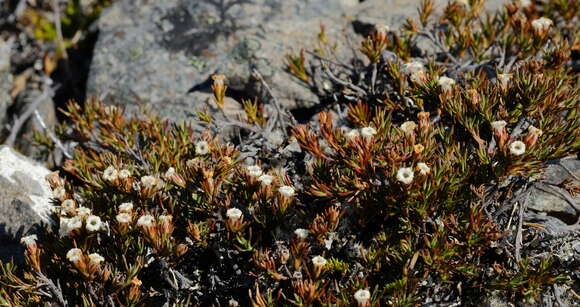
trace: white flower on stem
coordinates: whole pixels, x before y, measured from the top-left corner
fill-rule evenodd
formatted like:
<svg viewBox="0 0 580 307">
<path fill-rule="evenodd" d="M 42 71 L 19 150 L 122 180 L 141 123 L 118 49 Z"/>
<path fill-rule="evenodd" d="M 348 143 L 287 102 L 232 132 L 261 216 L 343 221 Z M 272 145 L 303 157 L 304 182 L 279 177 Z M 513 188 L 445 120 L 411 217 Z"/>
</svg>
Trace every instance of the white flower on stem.
<svg viewBox="0 0 580 307">
<path fill-rule="evenodd" d="M 133 208 L 133 203 L 131 202 L 127 202 L 120 204 L 118 207 L 118 211 L 121 212 L 131 212 Z"/>
<path fill-rule="evenodd" d="M 237 208 L 231 208 L 226 211 L 226 215 L 230 220 L 235 221 L 239 220 L 242 216 L 242 211 Z"/>
<path fill-rule="evenodd" d="M 158 180 L 156 177 L 148 175 L 141 177 L 141 181 L 140 179 L 141 185 L 145 188 L 152 188 L 156 186 L 158 182 Z"/>
<path fill-rule="evenodd" d="M 130 177 L 131 176 L 131 172 L 127 169 L 123 169 L 119 171 L 118 176 L 121 179 L 126 179 Z"/>
<path fill-rule="evenodd" d="M 358 129 L 353 129 L 349 131 L 345 134 L 346 139 L 352 141 L 354 141 L 359 135 L 360 137 L 360 133 Z"/>
<path fill-rule="evenodd" d="M 403 64 L 403 72 L 407 74 L 414 74 L 419 72 L 423 72 L 425 69 L 424 65 L 420 62 L 416 61 L 411 61 L 413 62 L 410 62 Z"/>
<path fill-rule="evenodd" d="M 109 166 L 103 173 L 103 179 L 110 182 L 116 181 L 118 177 L 118 173 L 117 169 L 111 166 Z"/>
<path fill-rule="evenodd" d="M 257 165 L 253 165 L 251 166 L 247 166 L 247 170 L 250 176 L 254 177 L 258 177 L 262 175 L 262 169 Z"/>
<path fill-rule="evenodd" d="M 160 215 L 158 218 L 159 223 L 170 222 L 172 221 L 173 217 L 170 215 Z"/>
<path fill-rule="evenodd" d="M 58 187 L 56 187 L 52 192 L 54 198 L 60 200 L 61 200 L 65 197 L 66 193 L 66 191 L 64 187 L 60 186 Z"/>
<path fill-rule="evenodd" d="M 494 132 L 498 134 L 502 132 L 505 128 L 507 124 L 505 121 L 501 120 L 497 121 L 491 122 L 491 125 L 494 130 Z"/>
<path fill-rule="evenodd" d="M 31 235 L 25 236 L 21 238 L 20 242 L 27 247 L 32 247 L 30 246 L 36 245 L 37 235 L 33 234 Z"/>
<path fill-rule="evenodd" d="M 524 154 L 526 149 L 526 144 L 521 141 L 515 141 L 511 143 L 509 147 L 511 153 L 514 155 L 518 156 Z"/>
<path fill-rule="evenodd" d="M 295 195 L 295 189 L 289 186 L 283 185 L 285 186 L 281 186 L 278 190 L 282 196 L 283 195 L 285 197 L 291 197 Z"/>
<path fill-rule="evenodd" d="M 417 168 L 419 171 L 421 175 L 425 176 L 430 173 L 431 169 L 430 168 L 426 163 L 421 162 L 417 164 Z"/>
<path fill-rule="evenodd" d="M 438 80 L 438 84 L 444 92 L 448 92 L 452 90 L 453 86 L 454 84 L 455 86 L 456 82 L 454 79 L 444 76 L 440 76 Z"/>
<path fill-rule="evenodd" d="M 121 224 L 128 223 L 130 223 L 132 219 L 132 216 L 129 214 L 125 212 L 121 212 L 123 213 L 119 213 L 116 217 L 117 222 Z"/>
<path fill-rule="evenodd" d="M 397 177 L 397 180 L 405 184 L 409 184 L 412 183 L 414 177 L 414 173 L 412 168 L 400 168 L 397 172 L 396 179 Z"/>
<path fill-rule="evenodd" d="M 405 121 L 400 127 L 400 128 L 406 135 L 410 135 L 414 131 L 417 126 L 417 125 L 415 122 L 411 121 Z"/>
<path fill-rule="evenodd" d="M 375 128 L 369 126 L 367 127 L 362 128 L 360 132 L 362 136 L 368 139 L 372 138 L 377 132 Z"/>
<path fill-rule="evenodd" d="M 312 261 L 315 266 L 319 266 L 321 267 L 326 265 L 327 261 L 325 258 L 319 255 L 312 258 Z"/>
<path fill-rule="evenodd" d="M 529 126 L 528 129 L 528 133 L 529 133 L 538 137 L 542 135 L 543 133 L 543 131 L 533 126 Z"/>
<path fill-rule="evenodd" d="M 260 181 L 262 186 L 269 186 L 273 181 L 274 177 L 270 175 L 266 174 L 265 174 L 258 177 L 258 181 Z"/>
<path fill-rule="evenodd" d="M 175 173 L 175 169 L 172 167 L 170 167 L 164 174 L 164 178 L 167 179 L 171 178 Z"/>
<path fill-rule="evenodd" d="M 154 225 L 155 220 L 153 216 L 148 214 L 140 217 L 137 222 L 137 225 L 143 227 L 149 227 Z"/>
<path fill-rule="evenodd" d="M 369 290 L 364 289 L 360 289 L 355 292 L 354 297 L 357 302 L 359 306 L 366 306 L 369 301 L 371 297 L 371 294 Z"/>
<path fill-rule="evenodd" d="M 67 222 L 66 227 L 70 230 L 68 231 L 73 231 L 73 230 L 82 228 L 82 221 L 81 217 L 77 216 L 71 218 L 66 221 Z"/>
<path fill-rule="evenodd" d="M 204 155 L 208 153 L 209 151 L 209 145 L 207 141 L 200 140 L 202 141 L 198 141 L 195 145 L 195 150 L 198 155 Z"/>
<path fill-rule="evenodd" d="M 105 260 L 100 254 L 96 253 L 93 253 L 89 255 L 88 254 L 89 262 L 92 264 L 98 265 L 99 264 Z"/>
<path fill-rule="evenodd" d="M 550 27 L 553 25 L 553 21 L 550 19 L 545 17 L 541 17 L 532 21 L 531 24 L 534 30 L 539 33 L 542 33 L 550 29 Z"/>
<path fill-rule="evenodd" d="M 98 231 L 102 229 L 103 228 L 103 224 L 100 217 L 92 215 L 86 218 L 86 227 L 87 231 L 92 232 Z"/>
<path fill-rule="evenodd" d="M 70 262 L 75 263 L 81 260 L 82 254 L 82 253 L 81 249 L 77 248 L 72 248 L 67 252 L 66 257 Z"/>
<path fill-rule="evenodd" d="M 309 231 L 307 229 L 299 228 L 295 230 L 294 233 L 299 239 L 303 240 L 307 238 L 309 234 Z"/>
<path fill-rule="evenodd" d="M 83 217 L 89 216 L 91 213 L 91 209 L 83 206 L 81 207 L 79 207 L 76 211 L 78 216 Z"/>
</svg>

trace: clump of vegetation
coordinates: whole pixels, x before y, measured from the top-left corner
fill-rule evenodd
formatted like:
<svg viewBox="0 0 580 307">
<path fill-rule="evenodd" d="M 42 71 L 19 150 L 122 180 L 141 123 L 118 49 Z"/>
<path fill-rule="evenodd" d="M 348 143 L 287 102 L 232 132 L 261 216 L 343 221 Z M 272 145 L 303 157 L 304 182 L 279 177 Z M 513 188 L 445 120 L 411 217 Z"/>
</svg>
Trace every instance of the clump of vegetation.
<svg viewBox="0 0 580 307">
<path fill-rule="evenodd" d="M 277 153 L 287 152 L 288 160 L 257 158 L 249 164 L 238 148 L 207 132 L 200 134 L 188 125 L 171 123 L 155 117 L 126 119 L 121 109 L 89 100 L 83 110 L 73 102 L 68 106 L 69 126 L 62 126 L 58 134 L 65 141 L 77 142 L 73 158 L 49 178 L 55 201 L 54 224 L 36 236 L 25 237 L 27 267 L 2 264 L 0 302 L 10 305 L 32 305 L 48 301 L 63 305 L 136 305 L 323 306 L 404 306 L 436 302 L 474 303 L 493 291 L 508 301 L 536 301 L 553 286 L 572 282 L 577 263 L 561 261 L 555 257 L 531 257 L 531 251 L 522 246 L 521 221 L 514 241 L 509 214 L 515 191 L 536 178 L 546 161 L 579 153 L 578 74 L 568 63 L 578 58 L 578 17 L 569 13 L 580 5 L 575 1 L 550 1 L 542 5 L 513 3 L 492 16 L 482 12 L 483 1 L 471 0 L 467 4 L 451 2 L 438 20 L 434 20 L 432 1 L 424 1 L 420 11 L 420 26 L 409 20 L 399 33 L 379 26 L 360 46 L 367 59 L 344 63 L 326 58 L 323 46 L 310 54 L 319 62 L 307 60 L 304 52 L 298 57 L 288 56 L 289 71 L 314 88 L 318 86 L 308 73 L 321 68 L 333 86 L 327 90 L 337 117 L 322 111 L 316 123 L 287 127 L 290 134 Z M 244 101 L 246 116 L 233 123 L 252 135 L 271 128 L 281 116 L 269 116 L 257 102 Z M 222 75 L 217 77 L 213 87 L 217 105 L 221 108 L 226 89 Z M 436 49 L 427 54 L 416 48 L 420 39 L 428 39 Z M 199 113 L 210 129 L 216 124 L 211 115 Z M 339 80 L 337 70 L 353 78 Z M 288 155 L 286 148 L 300 146 Z"/>
</svg>

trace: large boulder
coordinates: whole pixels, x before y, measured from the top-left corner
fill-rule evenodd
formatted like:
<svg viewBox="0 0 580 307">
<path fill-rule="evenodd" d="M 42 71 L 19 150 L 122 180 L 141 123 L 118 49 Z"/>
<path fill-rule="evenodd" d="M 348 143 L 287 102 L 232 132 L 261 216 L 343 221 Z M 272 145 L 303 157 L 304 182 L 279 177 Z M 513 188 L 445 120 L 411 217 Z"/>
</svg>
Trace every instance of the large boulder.
<svg viewBox="0 0 580 307">
<path fill-rule="evenodd" d="M 52 207 L 51 203 L 52 191 L 45 178 L 50 172 L 47 168 L 18 153 L 6 146 L 0 146 L 0 247 L 0 260 L 7 261 L 12 258 L 21 260 L 23 250 L 19 242 L 20 238 L 35 231 L 35 228 L 44 223 L 50 223 L 49 213 Z"/>
<path fill-rule="evenodd" d="M 297 54 L 301 48 L 310 49 L 317 47 L 317 35 L 321 24 L 325 25 L 327 36 L 338 44 L 339 56 L 344 60 L 350 59 L 362 38 L 356 25 L 385 24 L 395 28 L 399 27 L 408 16 L 415 16 L 420 0 L 327 0 L 305 1 L 271 0 L 237 0 L 221 1 L 199 0 L 168 0 L 160 1 L 137 0 L 133 1 L 117 1 L 101 15 L 99 22 L 99 38 L 96 45 L 87 88 L 89 95 L 105 96 L 105 102 L 125 105 L 130 112 L 144 105 L 168 118 L 175 119 L 188 118 L 197 109 L 207 105 L 211 74 L 226 74 L 231 89 L 230 94 L 266 95 L 260 84 L 251 74 L 254 67 L 267 81 L 280 102 L 288 109 L 308 108 L 318 103 L 317 96 L 302 83 L 286 71 L 286 55 L 290 53 Z M 448 0 L 439 0 L 436 7 L 442 7 Z M 489 1 L 497 6 L 498 0 Z"/>
</svg>

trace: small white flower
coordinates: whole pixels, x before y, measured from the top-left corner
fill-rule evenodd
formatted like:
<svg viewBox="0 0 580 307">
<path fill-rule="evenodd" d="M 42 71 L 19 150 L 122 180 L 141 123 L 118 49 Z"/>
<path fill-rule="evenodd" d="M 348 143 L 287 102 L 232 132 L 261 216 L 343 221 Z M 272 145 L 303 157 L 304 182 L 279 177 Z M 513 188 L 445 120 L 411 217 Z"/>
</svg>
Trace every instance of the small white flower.
<svg viewBox="0 0 580 307">
<path fill-rule="evenodd" d="M 66 212 L 74 212 L 76 206 L 74 200 L 70 199 L 65 199 L 61 204 L 61 209 L 65 211 Z"/>
<path fill-rule="evenodd" d="M 86 207 L 80 207 L 75 211 L 77 211 L 77 215 L 81 217 L 85 217 L 90 215 L 91 213 L 91 209 Z"/>
<path fill-rule="evenodd" d="M 319 255 L 312 258 L 312 261 L 315 266 L 325 266 L 327 262 L 327 260 L 323 257 Z"/>
<path fill-rule="evenodd" d="M 451 78 L 445 76 L 441 76 L 440 78 L 439 76 L 438 83 L 440 87 L 441 87 L 444 92 L 448 92 L 452 90 L 454 84 L 455 85 L 456 84 L 455 80 Z"/>
<path fill-rule="evenodd" d="M 371 296 L 371 292 L 365 289 L 360 289 L 355 292 L 354 297 L 358 304 L 361 305 L 366 305 L 369 300 L 370 300 Z"/>
<path fill-rule="evenodd" d="M 492 122 L 491 121 L 491 125 L 494 130 L 497 133 L 501 132 L 506 127 L 507 123 L 505 121 L 501 120 Z"/>
<path fill-rule="evenodd" d="M 390 32 L 390 27 L 387 25 L 383 24 L 374 25 L 377 32 L 382 34 L 386 34 Z"/>
<path fill-rule="evenodd" d="M 349 131 L 345 134 L 346 139 L 352 141 L 353 141 L 358 137 L 360 136 L 360 133 L 358 129 L 353 129 Z"/>
<path fill-rule="evenodd" d="M 118 176 L 121 179 L 126 179 L 130 177 L 131 176 L 131 172 L 127 169 L 123 169 L 119 171 Z"/>
<path fill-rule="evenodd" d="M 156 178 L 153 176 L 146 175 L 146 176 L 141 177 L 140 181 L 142 186 L 146 188 L 150 188 L 154 187 L 157 183 L 157 178 Z"/>
<path fill-rule="evenodd" d="M 67 252 L 66 257 L 69 261 L 75 263 L 79 261 L 81 259 L 82 255 L 82 251 L 78 248 L 72 248 Z"/>
<path fill-rule="evenodd" d="M 69 232 L 74 230 L 76 229 L 80 229 L 82 226 L 82 221 L 81 217 L 77 216 L 71 218 L 66 221 L 67 222 L 66 227 L 68 228 Z"/>
<path fill-rule="evenodd" d="M 400 128 L 406 135 L 410 135 L 414 130 L 417 126 L 417 125 L 415 122 L 411 121 L 405 121 L 400 127 Z"/>
<path fill-rule="evenodd" d="M 303 240 L 307 238 L 309 234 L 309 231 L 307 229 L 299 228 L 295 230 L 294 233 L 299 239 Z"/>
<path fill-rule="evenodd" d="M 497 76 L 497 80 L 501 86 L 502 88 L 506 88 L 510 81 L 512 77 L 512 74 L 498 74 Z"/>
<path fill-rule="evenodd" d="M 420 62 L 416 61 L 411 61 L 413 62 L 406 63 L 402 66 L 404 73 L 409 74 L 411 75 L 419 72 L 423 72 L 425 69 L 424 65 Z"/>
<path fill-rule="evenodd" d="M 262 186 L 269 186 L 272 182 L 274 178 L 273 176 L 266 174 L 265 174 L 258 177 L 258 181 L 260 181 Z"/>
<path fill-rule="evenodd" d="M 114 167 L 110 166 L 103 172 L 103 179 L 110 182 L 117 180 L 118 176 L 118 171 Z"/>
<path fill-rule="evenodd" d="M 549 30 L 549 28 L 553 25 L 553 21 L 550 19 L 545 17 L 541 17 L 541 18 L 536 19 L 531 22 L 532 27 L 533 27 L 536 32 L 543 32 Z"/>
<path fill-rule="evenodd" d="M 524 154 L 526 149 L 526 145 L 521 141 L 515 141 L 511 143 L 509 147 L 512 154 L 518 156 Z"/>
<path fill-rule="evenodd" d="M 525 7 L 529 7 L 532 3 L 532 0 L 519 0 L 521 6 L 525 8 Z"/>
<path fill-rule="evenodd" d="M 172 177 L 175 173 L 175 169 L 172 167 L 170 167 L 164 174 L 164 178 L 167 179 Z"/>
<path fill-rule="evenodd" d="M 170 215 L 160 215 L 158 218 L 159 223 L 170 222 L 172 221 L 173 217 Z"/>
<path fill-rule="evenodd" d="M 53 197 L 56 199 L 61 200 L 65 197 L 66 193 L 66 190 L 61 186 L 57 187 L 53 190 Z"/>
<path fill-rule="evenodd" d="M 118 211 L 121 212 L 131 212 L 133 208 L 133 206 L 132 202 L 127 202 L 120 204 L 118 207 Z"/>
<path fill-rule="evenodd" d="M 540 136 L 543 134 L 543 131 L 533 126 L 529 126 L 528 129 L 528 131 L 529 133 L 539 137 Z"/>
<path fill-rule="evenodd" d="M 86 218 L 86 229 L 90 232 L 99 231 L 103 226 L 103 224 L 100 218 L 100 217 L 92 215 Z"/>
<path fill-rule="evenodd" d="M 295 189 L 289 186 L 282 186 L 277 190 L 285 197 L 291 197 L 295 195 Z"/>
<path fill-rule="evenodd" d="M 430 173 L 431 169 L 430 168 L 426 163 L 421 162 L 417 164 L 417 167 L 421 175 L 425 176 Z"/>
<path fill-rule="evenodd" d="M 262 175 L 262 169 L 257 165 L 247 166 L 247 170 L 249 174 L 250 175 L 254 177 L 260 177 L 258 176 Z"/>
<path fill-rule="evenodd" d="M 123 213 L 119 213 L 116 217 L 117 222 L 121 224 L 128 223 L 130 223 L 132 216 L 129 214 L 125 212 L 121 212 Z"/>
<path fill-rule="evenodd" d="M 25 236 L 21 238 L 20 242 L 27 247 L 32 247 L 30 246 L 36 245 L 37 235 L 33 234 L 31 235 Z"/>
<path fill-rule="evenodd" d="M 233 221 L 235 221 L 239 220 L 242 216 L 242 211 L 236 208 L 230 208 L 232 209 L 228 209 L 226 213 L 226 216 Z"/>
<path fill-rule="evenodd" d="M 369 126 L 367 127 L 362 128 L 360 132 L 362 136 L 368 139 L 372 138 L 377 132 L 375 128 Z"/>
<path fill-rule="evenodd" d="M 140 217 L 137 222 L 137 225 L 143 227 L 149 227 L 154 225 L 155 220 L 153 216 L 151 215 L 144 215 Z"/>
<path fill-rule="evenodd" d="M 91 253 L 93 254 L 88 255 L 89 261 L 91 264 L 95 264 L 97 265 L 104 261 L 105 259 L 100 254 L 96 253 Z"/>
<path fill-rule="evenodd" d="M 400 168 L 397 172 L 396 179 L 397 177 L 397 180 L 405 184 L 409 184 L 413 181 L 414 173 L 412 169 L 413 168 Z"/>
<path fill-rule="evenodd" d="M 198 141 L 195 146 L 195 150 L 198 155 L 204 155 L 208 153 L 209 151 L 209 146 L 208 142 L 201 140 L 203 141 Z"/>
</svg>

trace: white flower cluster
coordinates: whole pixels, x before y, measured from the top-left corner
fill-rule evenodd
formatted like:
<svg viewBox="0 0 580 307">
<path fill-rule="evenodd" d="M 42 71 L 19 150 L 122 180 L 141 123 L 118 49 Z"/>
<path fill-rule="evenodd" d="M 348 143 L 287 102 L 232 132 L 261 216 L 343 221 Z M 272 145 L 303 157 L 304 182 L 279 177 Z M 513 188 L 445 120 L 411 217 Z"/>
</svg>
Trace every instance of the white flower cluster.
<svg viewBox="0 0 580 307">
<path fill-rule="evenodd" d="M 284 185 L 284 186 L 279 187 L 278 191 L 279 191 L 282 196 L 289 198 L 295 195 L 295 189 L 289 186 Z"/>
<path fill-rule="evenodd" d="M 453 87 L 456 83 L 457 82 L 453 79 L 445 76 L 441 76 L 438 80 L 438 84 L 444 92 L 448 92 L 452 91 Z"/>
<path fill-rule="evenodd" d="M 359 305 L 360 306 L 365 306 L 370 299 L 371 298 L 371 294 L 369 290 L 364 289 L 360 289 L 355 292 L 354 297 L 355 299 Z"/>
<path fill-rule="evenodd" d="M 146 215 L 142 215 L 137 221 L 137 225 L 141 227 L 149 227 L 154 226 L 155 222 L 155 218 L 151 215 L 147 214 Z"/>
<path fill-rule="evenodd" d="M 417 83 L 421 82 L 424 79 L 425 75 L 425 69 L 424 65 L 420 62 L 416 61 L 411 61 L 413 62 L 406 63 L 402 66 L 403 70 L 404 73 L 408 75 L 411 81 Z"/>
<path fill-rule="evenodd" d="M 365 138 L 366 140 L 370 140 L 373 136 L 377 134 L 377 132 L 375 128 L 370 126 L 367 126 L 360 129 L 350 129 L 347 127 L 342 127 L 342 130 L 346 139 L 350 141 L 354 141 L 357 137 L 361 136 Z"/>
<path fill-rule="evenodd" d="M 396 179 L 404 184 L 408 184 L 412 183 L 414 177 L 414 173 L 412 168 L 400 168 L 397 172 Z"/>
<path fill-rule="evenodd" d="M 526 144 L 521 141 L 515 141 L 511 143 L 509 147 L 511 153 L 516 156 L 519 156 L 524 154 L 526 150 Z"/>
<path fill-rule="evenodd" d="M 242 211 L 237 208 L 231 208 L 227 210 L 226 215 L 230 220 L 235 221 L 239 220 L 242 216 Z"/>
<path fill-rule="evenodd" d="M 27 247 L 32 247 L 30 246 L 36 245 L 37 235 L 33 234 L 31 235 L 25 236 L 21 238 L 20 242 Z"/>
<path fill-rule="evenodd" d="M 532 21 L 531 24 L 534 30 L 537 32 L 541 33 L 546 31 L 550 29 L 550 28 L 553 24 L 553 21 L 550 19 L 545 17 L 541 17 Z"/>
<path fill-rule="evenodd" d="M 204 155 L 208 153 L 209 151 L 209 145 L 207 141 L 200 140 L 202 141 L 198 141 L 195 145 L 195 152 L 199 155 Z"/>
</svg>

